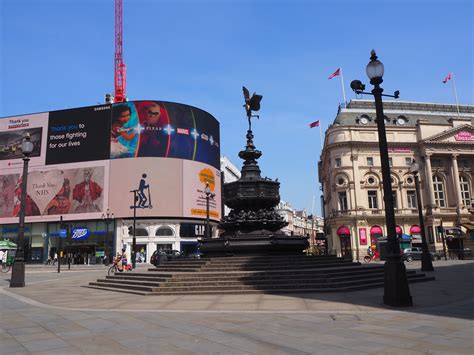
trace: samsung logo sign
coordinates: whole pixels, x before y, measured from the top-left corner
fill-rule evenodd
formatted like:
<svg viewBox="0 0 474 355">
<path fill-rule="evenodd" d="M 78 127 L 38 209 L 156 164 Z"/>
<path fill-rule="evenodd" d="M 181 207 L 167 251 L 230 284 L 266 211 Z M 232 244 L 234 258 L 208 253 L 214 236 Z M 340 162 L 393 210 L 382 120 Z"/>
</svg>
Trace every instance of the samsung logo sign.
<svg viewBox="0 0 474 355">
<path fill-rule="evenodd" d="M 90 231 L 86 228 L 76 228 L 72 230 L 72 240 L 85 240 L 89 237 L 90 233 Z"/>
</svg>

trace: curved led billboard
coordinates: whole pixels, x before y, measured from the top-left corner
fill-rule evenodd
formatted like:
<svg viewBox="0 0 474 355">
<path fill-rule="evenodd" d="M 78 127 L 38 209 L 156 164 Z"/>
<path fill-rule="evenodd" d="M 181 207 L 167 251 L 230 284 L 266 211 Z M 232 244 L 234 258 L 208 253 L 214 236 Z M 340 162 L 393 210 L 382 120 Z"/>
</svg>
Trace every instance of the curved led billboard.
<svg viewBox="0 0 474 355">
<path fill-rule="evenodd" d="M 128 102 L 111 105 L 103 105 L 4 118 L 0 120 L 0 223 L 17 223 L 20 206 L 22 165 L 21 142 L 26 133 L 30 134 L 34 147 L 27 181 L 26 222 L 57 221 L 61 215 L 67 220 L 90 219 L 100 219 L 107 207 L 118 217 L 132 217 L 134 196 L 137 200 L 137 217 L 183 217 L 204 218 L 206 213 L 204 188 L 207 182 L 216 195 L 210 202 L 210 217 L 215 220 L 220 219 L 220 177 L 219 164 L 220 158 L 219 123 L 215 118 L 203 110 L 183 104 L 149 100 Z"/>
</svg>

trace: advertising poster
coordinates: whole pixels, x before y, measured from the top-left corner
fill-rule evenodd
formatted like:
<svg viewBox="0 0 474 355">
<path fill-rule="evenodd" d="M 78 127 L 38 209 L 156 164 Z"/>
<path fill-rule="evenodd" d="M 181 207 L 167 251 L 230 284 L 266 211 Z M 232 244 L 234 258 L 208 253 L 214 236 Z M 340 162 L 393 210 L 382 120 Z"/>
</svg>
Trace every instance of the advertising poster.
<svg viewBox="0 0 474 355">
<path fill-rule="evenodd" d="M 220 163 L 220 148 L 219 125 L 216 119 L 204 111 L 187 105 L 166 102 L 152 101 L 133 101 L 114 105 L 113 109 L 110 139 L 110 159 L 137 157 L 161 157 L 176 158 L 203 162 L 218 168 Z"/>
<path fill-rule="evenodd" d="M 28 175 L 27 186 L 27 195 L 25 208 L 26 222 L 33 221 L 56 221 L 62 214 L 67 220 L 77 219 L 100 218 L 103 211 L 108 192 L 105 183 L 108 179 L 108 163 L 103 161 L 101 165 L 91 163 L 85 164 L 68 164 L 67 168 L 57 167 L 31 169 Z M 18 174 L 0 175 L 0 181 L 4 186 L 0 199 L 0 223 L 17 222 L 19 217 L 22 179 L 20 170 Z"/>
<path fill-rule="evenodd" d="M 183 210 L 182 204 L 183 198 L 183 193 L 182 189 L 183 181 L 183 161 L 178 159 L 154 158 L 142 158 L 140 159 L 119 159 L 110 161 L 110 187 L 109 206 L 116 217 L 124 217 L 128 218 L 133 217 L 134 195 L 134 190 L 137 196 L 136 210 L 137 217 L 170 217 L 174 216 L 178 217 L 182 216 Z"/>
<path fill-rule="evenodd" d="M 210 199 L 209 210 L 210 219 L 218 221 L 221 217 L 221 182 L 220 171 L 208 165 L 197 162 L 187 161 L 183 161 L 183 170 L 184 174 L 183 181 L 183 217 L 206 218 L 206 196 L 205 191 L 206 183 L 208 183 L 212 194 L 216 194 Z"/>
<path fill-rule="evenodd" d="M 109 159 L 110 151 L 110 139 L 109 141 L 111 118 L 111 105 L 103 105 L 97 106 L 50 112 L 49 117 L 49 122 L 47 134 L 47 146 L 46 163 L 47 165 Z"/>
<path fill-rule="evenodd" d="M 21 148 L 21 144 L 28 133 L 30 137 L 30 140 L 33 144 L 33 150 L 30 156 L 30 166 L 44 165 L 45 159 L 46 138 L 44 134 L 48 123 L 48 113 L 41 113 L 37 114 L 9 117 L 0 119 L 0 169 L 5 169 L 23 167 L 23 154 Z"/>
</svg>

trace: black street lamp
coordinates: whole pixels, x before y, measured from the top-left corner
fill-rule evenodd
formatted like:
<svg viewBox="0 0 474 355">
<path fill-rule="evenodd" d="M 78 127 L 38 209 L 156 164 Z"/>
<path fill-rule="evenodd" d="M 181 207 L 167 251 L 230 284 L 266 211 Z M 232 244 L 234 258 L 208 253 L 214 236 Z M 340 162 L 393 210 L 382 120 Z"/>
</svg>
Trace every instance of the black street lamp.
<svg viewBox="0 0 474 355">
<path fill-rule="evenodd" d="M 10 287 L 25 287 L 25 269 L 24 250 L 23 246 L 24 242 L 24 227 L 27 192 L 27 181 L 29 157 L 33 150 L 33 143 L 31 142 L 29 134 L 27 134 L 21 145 L 23 156 L 23 170 L 21 190 L 20 210 L 19 217 L 19 222 L 17 246 L 10 284 Z"/>
<path fill-rule="evenodd" d="M 421 230 L 422 244 L 421 267 L 421 271 L 434 271 L 432 263 L 431 256 L 429 252 L 427 243 L 426 238 L 424 221 L 421 198 L 420 194 L 419 179 L 418 172 L 419 174 L 419 164 L 414 161 L 413 162 L 410 168 L 410 172 L 414 175 L 418 210 L 420 224 Z"/>
<path fill-rule="evenodd" d="M 132 268 L 135 269 L 136 267 L 136 213 L 138 198 L 138 194 L 139 190 L 136 189 L 129 192 L 133 192 L 134 196 L 134 200 L 133 205 L 131 208 L 133 208 L 134 213 L 133 214 L 133 231 L 132 248 L 131 252 L 132 264 Z"/>
<path fill-rule="evenodd" d="M 210 220 L 209 213 L 210 215 L 210 208 L 209 203 L 210 199 L 214 197 L 215 195 L 216 194 L 212 193 L 208 183 L 206 183 L 206 186 L 204 191 L 206 196 L 206 225 L 205 230 L 206 228 L 205 234 L 205 238 L 207 239 L 211 239 Z"/>
<path fill-rule="evenodd" d="M 112 258 L 109 258 L 108 246 L 109 228 L 109 224 L 113 222 L 115 217 L 113 213 L 111 213 L 109 208 L 107 208 L 106 212 L 102 214 L 102 219 L 106 226 L 106 235 L 104 243 L 104 254 L 108 265 L 109 260 L 112 260 Z"/>
<path fill-rule="evenodd" d="M 409 289 L 407 275 L 405 266 L 401 258 L 399 242 L 396 232 L 396 228 L 394 206 L 391 183 L 391 178 L 386 134 L 383 109 L 382 96 L 398 98 L 400 93 L 397 91 L 392 95 L 388 95 L 382 94 L 383 90 L 379 85 L 383 82 L 384 66 L 378 59 L 374 50 L 372 50 L 370 61 L 366 68 L 366 72 L 374 88 L 371 92 L 375 100 L 376 117 L 381 161 L 385 214 L 388 236 L 386 254 L 387 260 L 384 265 L 384 295 L 383 300 L 384 304 L 392 306 L 412 306 L 413 302 Z M 351 88 L 358 94 L 371 94 L 362 91 L 366 88 L 359 79 L 351 82 Z"/>
</svg>

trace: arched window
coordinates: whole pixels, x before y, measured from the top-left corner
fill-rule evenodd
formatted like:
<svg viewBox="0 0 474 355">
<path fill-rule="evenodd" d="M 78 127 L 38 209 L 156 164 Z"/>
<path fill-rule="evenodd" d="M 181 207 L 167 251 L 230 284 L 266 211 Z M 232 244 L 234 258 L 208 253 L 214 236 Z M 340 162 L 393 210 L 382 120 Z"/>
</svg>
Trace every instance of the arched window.
<svg viewBox="0 0 474 355">
<path fill-rule="evenodd" d="M 148 236 L 148 232 L 146 228 L 143 228 L 137 227 L 135 236 L 139 237 L 144 236 Z"/>
<path fill-rule="evenodd" d="M 443 180 L 438 175 L 434 175 L 433 178 L 433 187 L 435 198 L 435 204 L 436 204 L 440 207 L 446 207 L 445 195 L 444 188 Z"/>
<path fill-rule="evenodd" d="M 173 230 L 169 227 L 160 227 L 156 232 L 155 236 L 172 236 L 174 235 Z"/>
<path fill-rule="evenodd" d="M 469 181 L 466 176 L 461 175 L 460 178 L 460 186 L 462 199 L 462 203 L 467 207 L 471 207 L 471 199 L 470 186 Z"/>
</svg>

